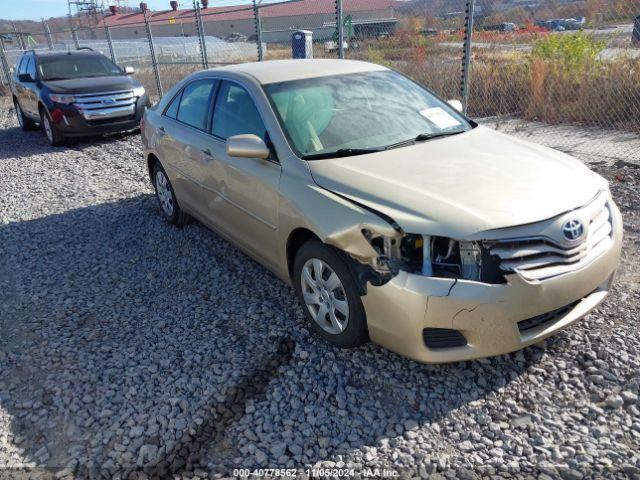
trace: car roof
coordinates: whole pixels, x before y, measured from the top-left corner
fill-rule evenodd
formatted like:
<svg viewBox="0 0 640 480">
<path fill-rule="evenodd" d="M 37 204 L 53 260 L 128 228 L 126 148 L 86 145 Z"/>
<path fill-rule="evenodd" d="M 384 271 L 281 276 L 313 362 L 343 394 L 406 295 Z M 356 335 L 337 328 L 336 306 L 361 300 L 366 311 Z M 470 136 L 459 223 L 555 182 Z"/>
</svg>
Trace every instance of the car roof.
<svg viewBox="0 0 640 480">
<path fill-rule="evenodd" d="M 286 60 L 277 60 L 230 65 L 211 69 L 215 71 L 228 71 L 249 74 L 262 84 L 266 84 L 334 75 L 336 75 L 389 70 L 387 68 L 376 64 L 360 61 L 332 59 L 290 59 Z"/>
<path fill-rule="evenodd" d="M 66 57 L 70 55 L 73 56 L 82 56 L 86 57 L 93 56 L 105 56 L 98 52 L 94 51 L 85 49 L 80 50 L 58 51 L 28 51 L 24 53 L 27 54 L 31 53 L 34 54 L 38 57 L 44 57 L 48 58 L 57 57 Z"/>
</svg>

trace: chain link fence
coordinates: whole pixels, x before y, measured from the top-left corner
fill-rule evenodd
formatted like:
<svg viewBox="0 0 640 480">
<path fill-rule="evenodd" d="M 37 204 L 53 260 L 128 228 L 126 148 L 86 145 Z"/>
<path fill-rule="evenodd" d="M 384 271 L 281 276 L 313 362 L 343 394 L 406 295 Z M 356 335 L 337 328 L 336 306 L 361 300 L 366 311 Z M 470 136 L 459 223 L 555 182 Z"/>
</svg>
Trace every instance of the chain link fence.
<svg viewBox="0 0 640 480">
<path fill-rule="evenodd" d="M 535 140 L 584 158 L 640 158 L 640 29 L 633 29 L 640 27 L 640 0 L 589 0 L 582 2 L 535 2 L 522 6 L 517 2 L 494 0 L 476 0 L 473 35 L 473 54 L 470 71 L 469 114 L 475 118 L 486 119 L 491 126 Z"/>
<path fill-rule="evenodd" d="M 134 66 L 137 76 L 153 97 L 158 98 L 185 75 L 204 68 L 250 61 L 290 58 L 297 55 L 292 47 L 294 32 L 302 31 L 310 42 L 302 57 L 359 59 L 382 64 L 407 74 L 445 98 L 461 98 L 468 115 L 482 123 L 587 158 L 591 156 L 640 159 L 640 0 L 217 0 L 214 4 L 187 0 L 181 4 L 167 1 L 167 11 L 149 11 L 144 4 L 130 11 L 70 18 L 69 28 L 54 30 L 43 21 L 41 32 L 5 32 L 0 35 L 0 81 L 6 85 L 11 81 L 11 69 L 26 49 L 63 51 L 85 46 L 104 53 L 122 66 Z"/>
</svg>

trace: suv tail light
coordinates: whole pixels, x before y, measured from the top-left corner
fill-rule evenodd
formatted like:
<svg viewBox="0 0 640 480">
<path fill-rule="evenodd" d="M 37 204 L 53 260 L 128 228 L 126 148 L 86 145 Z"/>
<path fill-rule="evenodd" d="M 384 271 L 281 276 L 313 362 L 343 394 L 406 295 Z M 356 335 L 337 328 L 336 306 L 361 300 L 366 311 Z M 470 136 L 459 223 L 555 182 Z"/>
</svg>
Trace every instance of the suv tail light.
<svg viewBox="0 0 640 480">
<path fill-rule="evenodd" d="M 51 113 L 51 118 L 53 123 L 57 123 L 58 122 L 62 119 L 63 115 L 62 111 L 58 108 L 55 108 Z"/>
</svg>

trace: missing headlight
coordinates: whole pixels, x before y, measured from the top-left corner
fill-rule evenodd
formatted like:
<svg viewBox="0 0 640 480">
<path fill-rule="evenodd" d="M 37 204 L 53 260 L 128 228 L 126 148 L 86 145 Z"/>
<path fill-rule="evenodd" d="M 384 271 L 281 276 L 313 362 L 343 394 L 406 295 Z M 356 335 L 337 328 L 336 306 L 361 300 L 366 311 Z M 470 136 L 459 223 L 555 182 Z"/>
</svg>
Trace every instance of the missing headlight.
<svg viewBox="0 0 640 480">
<path fill-rule="evenodd" d="M 368 230 L 363 230 L 363 234 L 378 253 L 377 270 L 392 276 L 397 275 L 400 270 L 410 273 L 441 278 L 455 278 L 492 283 L 503 283 L 505 280 L 497 266 L 496 259 L 492 258 L 488 250 L 480 242 L 472 241 L 460 241 L 444 237 L 430 236 L 425 236 L 414 234 L 406 234 L 399 240 L 378 235 Z"/>
<path fill-rule="evenodd" d="M 483 246 L 482 242 L 472 241 L 459 241 L 442 237 L 431 237 L 431 250 L 433 275 L 448 278 L 458 278 L 495 284 L 504 283 L 505 279 L 499 271 L 497 260 L 491 256 L 487 248 Z"/>
</svg>

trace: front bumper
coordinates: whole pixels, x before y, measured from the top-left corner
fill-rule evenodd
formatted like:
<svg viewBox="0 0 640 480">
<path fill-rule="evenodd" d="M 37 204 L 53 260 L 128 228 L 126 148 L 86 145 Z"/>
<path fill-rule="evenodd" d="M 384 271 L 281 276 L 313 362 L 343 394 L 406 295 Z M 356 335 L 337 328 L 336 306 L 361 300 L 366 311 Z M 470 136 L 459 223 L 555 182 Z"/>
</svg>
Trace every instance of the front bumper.
<svg viewBox="0 0 640 480">
<path fill-rule="evenodd" d="M 63 116 L 55 124 L 61 133 L 68 137 L 82 137 L 121 132 L 132 130 L 138 128 L 146 108 L 149 106 L 149 100 L 146 94 L 137 99 L 135 107 L 132 111 L 114 115 L 105 115 L 101 118 L 95 115 L 88 118 L 72 105 L 62 105 L 56 104 L 49 108 L 50 112 L 57 108 L 61 110 Z"/>
<path fill-rule="evenodd" d="M 473 281 L 429 277 L 402 272 L 383 286 L 368 286 L 367 293 L 362 299 L 366 312 L 370 338 L 374 342 L 397 353 L 421 362 L 436 363 L 459 361 L 498 355 L 518 350 L 540 341 L 577 321 L 599 304 L 607 295 L 619 262 L 622 242 L 622 220 L 619 210 L 613 206 L 614 243 L 610 249 L 581 269 L 544 280 L 529 282 L 517 274 L 508 275 L 506 284 L 487 284 Z M 423 339 L 424 328 L 458 329 L 468 341 L 465 346 L 433 349 L 427 347 Z M 549 320 L 533 328 L 521 330 L 517 323 L 570 305 L 571 306 Z"/>
</svg>

